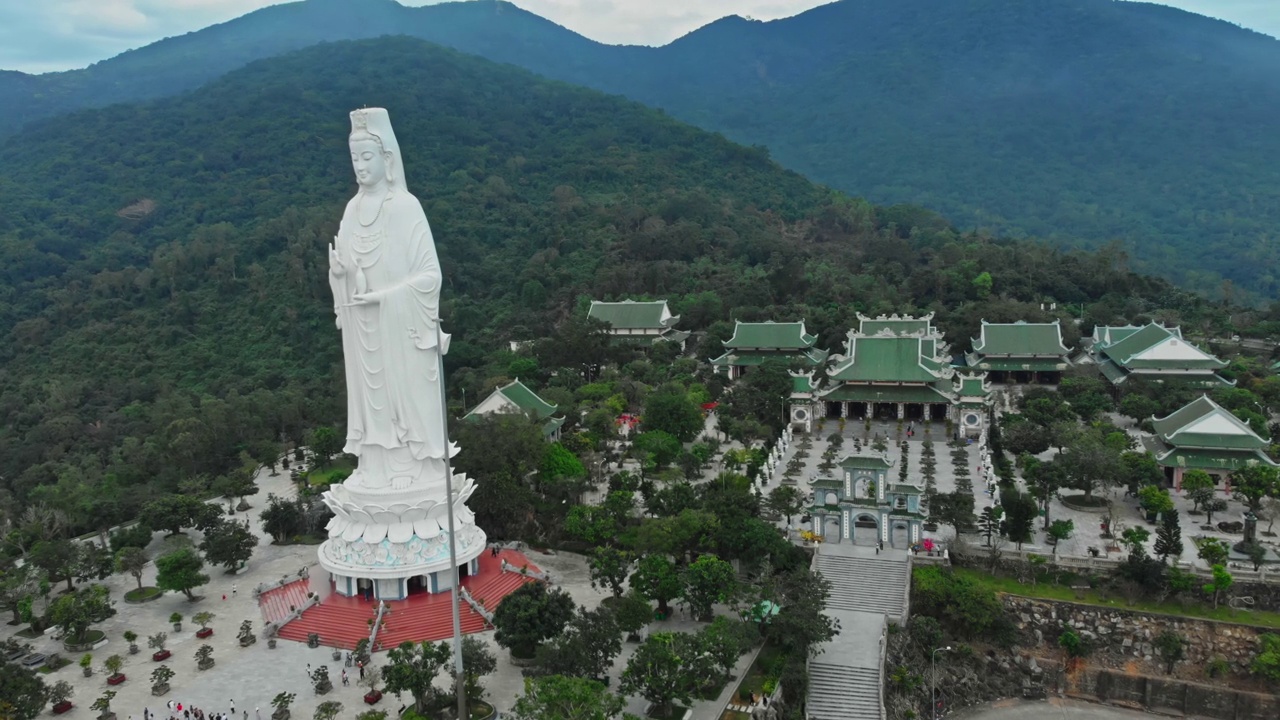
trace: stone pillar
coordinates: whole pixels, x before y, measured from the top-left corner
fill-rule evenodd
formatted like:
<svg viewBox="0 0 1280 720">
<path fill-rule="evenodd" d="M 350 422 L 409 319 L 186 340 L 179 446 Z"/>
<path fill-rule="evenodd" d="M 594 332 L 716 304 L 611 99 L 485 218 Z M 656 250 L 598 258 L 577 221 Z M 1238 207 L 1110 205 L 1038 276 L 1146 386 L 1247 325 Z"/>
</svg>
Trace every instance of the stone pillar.
<svg viewBox="0 0 1280 720">
<path fill-rule="evenodd" d="M 905 403 L 897 403 L 897 419 L 901 420 L 905 418 Z"/>
<path fill-rule="evenodd" d="M 1181 491 L 1182 480 L 1183 480 L 1184 469 L 1180 467 L 1174 469 L 1174 487 L 1176 491 Z"/>
</svg>

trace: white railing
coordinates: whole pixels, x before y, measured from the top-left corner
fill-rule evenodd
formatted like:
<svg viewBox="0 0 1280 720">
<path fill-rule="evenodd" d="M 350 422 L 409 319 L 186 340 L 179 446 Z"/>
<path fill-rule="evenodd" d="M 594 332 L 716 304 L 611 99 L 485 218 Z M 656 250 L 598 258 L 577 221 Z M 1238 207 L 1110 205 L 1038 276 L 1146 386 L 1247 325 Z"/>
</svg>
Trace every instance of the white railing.
<svg viewBox="0 0 1280 720">
<path fill-rule="evenodd" d="M 489 626 L 493 626 L 493 613 L 486 608 L 472 596 L 466 588 L 459 588 L 460 596 L 472 609 L 484 619 Z"/>
<path fill-rule="evenodd" d="M 387 609 L 385 601 L 380 600 L 377 613 L 371 628 L 369 639 L 369 648 L 371 653 L 376 647 L 376 638 L 383 620 L 384 615 Z"/>
</svg>

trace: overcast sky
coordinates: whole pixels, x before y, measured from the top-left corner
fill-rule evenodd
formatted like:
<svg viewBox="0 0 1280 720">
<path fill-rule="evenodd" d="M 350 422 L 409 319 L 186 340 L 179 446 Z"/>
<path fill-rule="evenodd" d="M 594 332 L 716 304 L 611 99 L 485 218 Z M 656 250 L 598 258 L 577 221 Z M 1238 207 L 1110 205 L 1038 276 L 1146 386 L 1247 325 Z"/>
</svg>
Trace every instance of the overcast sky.
<svg viewBox="0 0 1280 720">
<path fill-rule="evenodd" d="M 78 68 L 169 36 L 178 35 L 233 18 L 268 5 L 277 4 L 280 0 L 0 0 L 0 69 L 40 72 Z M 601 42 L 661 45 L 725 15 L 737 14 L 763 20 L 791 16 L 830 0 L 513 0 L 515 4 Z M 1227 20 L 1280 38 L 1280 0 L 1154 0 L 1152 1 Z M 399 0 L 406 5 L 430 5 L 437 0 Z"/>
</svg>

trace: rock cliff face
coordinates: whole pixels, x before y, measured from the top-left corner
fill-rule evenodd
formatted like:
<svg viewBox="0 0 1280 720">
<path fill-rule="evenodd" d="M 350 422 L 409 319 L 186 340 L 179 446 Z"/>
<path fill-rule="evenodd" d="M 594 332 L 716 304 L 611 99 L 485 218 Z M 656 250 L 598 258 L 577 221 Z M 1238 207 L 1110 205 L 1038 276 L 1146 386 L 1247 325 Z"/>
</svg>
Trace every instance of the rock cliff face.
<svg viewBox="0 0 1280 720">
<path fill-rule="evenodd" d="M 1024 635 L 1024 648 L 1034 653 L 1053 657 L 1059 654 L 1058 637 L 1064 629 L 1070 629 L 1095 646 L 1088 663 L 1150 675 L 1165 675 L 1165 665 L 1154 640 L 1165 630 L 1174 631 L 1188 640 L 1184 659 L 1174 667 L 1173 676 L 1200 682 L 1215 682 L 1206 675 L 1206 667 L 1218 660 L 1225 661 L 1230 674 L 1247 677 L 1260 645 L 1259 638 L 1266 630 L 1242 625 L 1019 597 L 1005 595 L 1000 600 Z"/>
</svg>

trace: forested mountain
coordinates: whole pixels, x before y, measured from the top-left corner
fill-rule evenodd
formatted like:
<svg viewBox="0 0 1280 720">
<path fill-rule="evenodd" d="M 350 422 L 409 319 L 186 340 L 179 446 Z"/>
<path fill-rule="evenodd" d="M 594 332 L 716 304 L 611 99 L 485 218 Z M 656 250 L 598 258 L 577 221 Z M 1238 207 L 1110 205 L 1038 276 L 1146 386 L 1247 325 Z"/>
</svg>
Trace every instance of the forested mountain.
<svg viewBox="0 0 1280 720">
<path fill-rule="evenodd" d="M 197 488 L 241 462 L 238 456 L 271 457 L 278 437 L 300 439 L 307 428 L 342 421 L 340 345 L 332 316 L 325 250 L 354 186 L 345 148 L 350 108 L 387 106 L 403 149 L 408 182 L 433 223 L 446 279 L 442 314 L 455 339 L 448 360 L 455 404 L 464 389 L 473 400 L 507 373 L 506 340 L 555 337 L 586 298 L 668 298 L 687 329 L 717 329 L 728 319 L 803 318 L 830 348 L 855 321 L 855 312 L 932 311 L 957 344 L 976 334 L 979 321 L 1050 318 L 1038 304 L 1052 299 L 1090 323 L 1157 317 L 1203 330 L 1224 330 L 1224 311 L 1162 281 L 1132 274 L 1116 247 L 1096 255 L 955 231 L 935 214 L 905 206 L 877 208 L 815 185 L 748 149 L 619 98 L 560 84 L 409 38 L 324 45 L 247 67 L 192 93 L 139 106 L 120 106 L 47 120 L 0 146 L 0 333 L 0 454 L 4 504 L 41 499 L 67 509 L 82 528 L 130 517 L 139 499 L 198 479 Z M 569 342 L 540 345 L 542 368 L 572 364 Z M 566 368 L 555 379 L 570 390 L 583 379 Z"/>
<path fill-rule="evenodd" d="M 70 109 L 161 96 L 195 86 L 247 62 L 326 40 L 406 33 L 559 79 L 626 95 L 742 143 L 765 145 L 782 164 L 830 186 L 883 203 L 907 202 L 935 209 L 963 227 L 1095 245 L 1119 239 L 1147 269 L 1216 296 L 1234 289 L 1272 300 L 1280 291 L 1280 159 L 1280 40 L 1163 6 L 1101 0 L 846 0 L 772 23 L 728 17 L 661 48 L 604 46 L 503 2 L 468 2 L 405 8 L 390 0 L 310 0 L 263 9 L 234 21 L 133 51 L 81 71 L 35 76 L 0 73 L 0 129 Z"/>
</svg>

